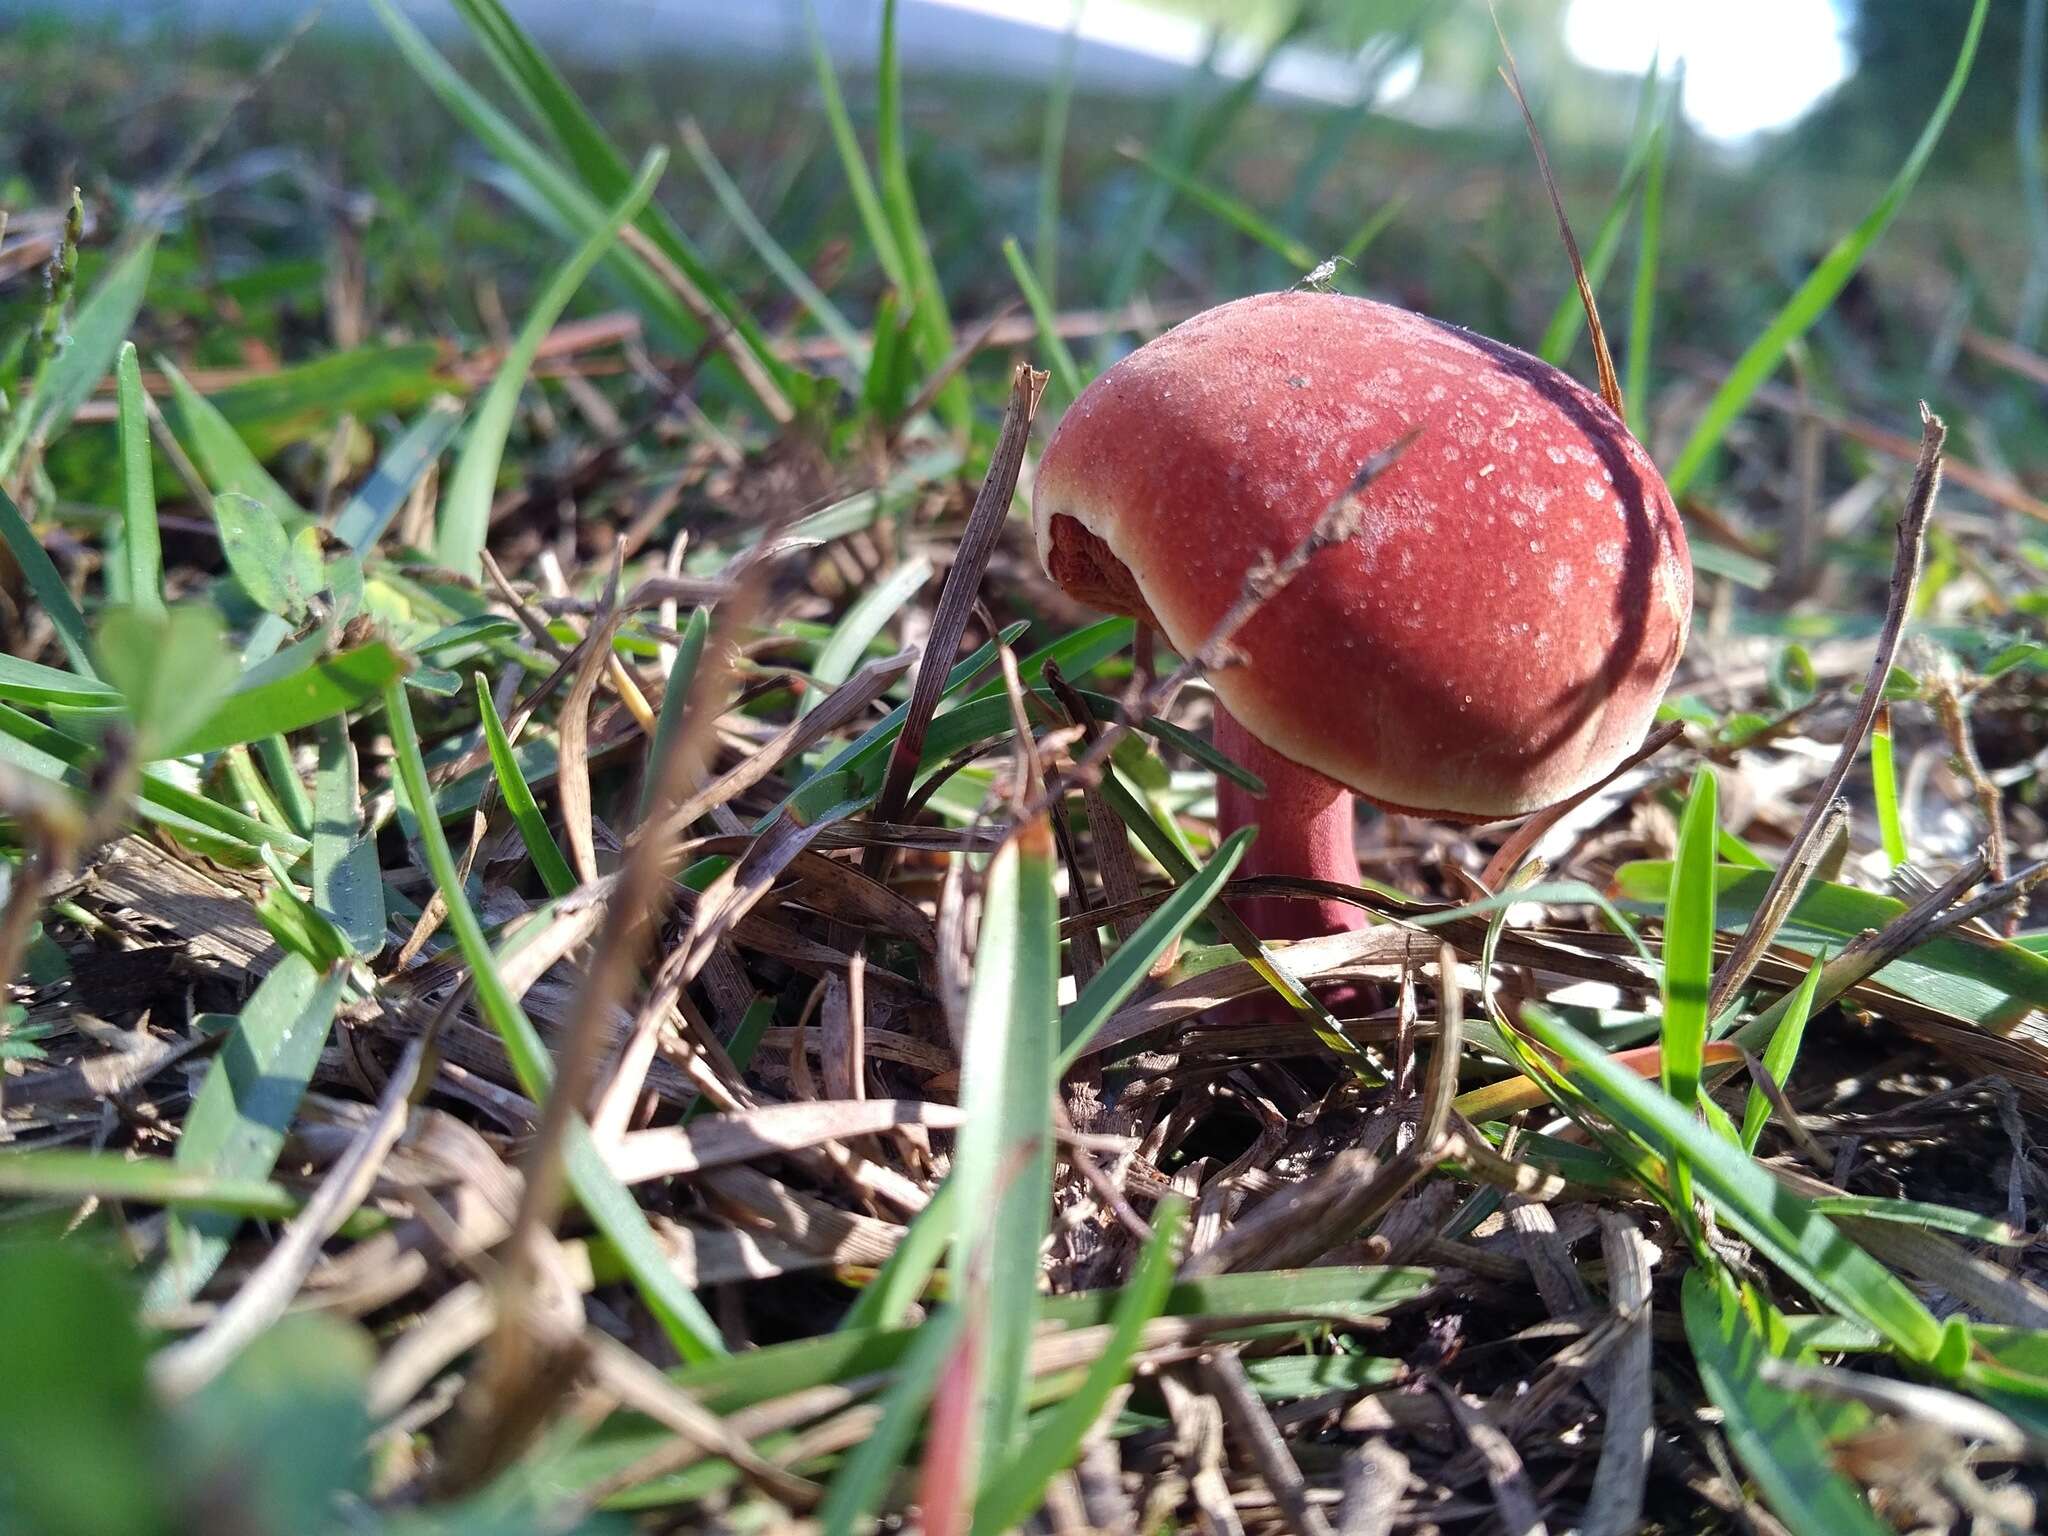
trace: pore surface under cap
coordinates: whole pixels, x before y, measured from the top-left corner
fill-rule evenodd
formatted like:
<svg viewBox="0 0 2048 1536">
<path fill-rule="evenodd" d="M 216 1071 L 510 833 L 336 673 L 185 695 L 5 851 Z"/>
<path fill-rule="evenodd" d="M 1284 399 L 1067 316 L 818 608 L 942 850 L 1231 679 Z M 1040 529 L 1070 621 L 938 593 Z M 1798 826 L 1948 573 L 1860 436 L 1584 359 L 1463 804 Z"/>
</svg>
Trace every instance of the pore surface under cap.
<svg viewBox="0 0 2048 1536">
<path fill-rule="evenodd" d="M 1243 663 L 1212 675 L 1225 706 L 1272 748 L 1388 806 L 1479 820 L 1523 814 L 1561 799 L 1606 773 L 1642 740 L 1687 634 L 1692 578 L 1681 522 L 1650 459 L 1602 401 L 1564 374 L 1515 349 L 1396 308 L 1345 296 L 1299 292 L 1252 297 L 1203 313 L 1137 351 L 1096 380 L 1066 414 L 1042 458 L 1033 497 L 1039 556 L 1079 597 L 1151 618 L 1184 655 L 1215 632 L 1255 561 L 1292 550 L 1366 459 L 1417 425 L 1421 436 L 1361 497 L 1358 536 L 1322 553 L 1235 636 Z"/>
</svg>

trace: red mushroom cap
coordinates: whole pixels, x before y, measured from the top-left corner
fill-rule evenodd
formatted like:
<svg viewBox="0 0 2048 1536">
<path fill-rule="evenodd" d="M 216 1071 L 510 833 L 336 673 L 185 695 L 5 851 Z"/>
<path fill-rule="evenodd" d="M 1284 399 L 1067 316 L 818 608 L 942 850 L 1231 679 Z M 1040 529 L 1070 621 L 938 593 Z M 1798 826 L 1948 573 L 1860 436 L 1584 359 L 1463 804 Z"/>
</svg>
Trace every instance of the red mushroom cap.
<svg viewBox="0 0 2048 1536">
<path fill-rule="evenodd" d="M 1269 747 L 1389 808 L 1475 822 L 1528 814 L 1597 781 L 1642 741 L 1688 633 L 1692 582 L 1685 535 L 1666 487 L 1647 454 L 1601 400 L 1563 373 L 1513 348 L 1393 306 L 1328 293 L 1292 292 L 1251 297 L 1204 312 L 1141 348 L 1097 379 L 1066 413 L 1041 460 L 1033 497 L 1038 554 L 1053 578 L 1077 598 L 1152 622 L 1182 654 L 1192 654 L 1216 631 L 1254 562 L 1293 550 L 1366 459 L 1418 426 L 1407 452 L 1360 495 L 1360 533 L 1317 557 L 1233 637 L 1243 661 L 1212 676 L 1223 705 Z"/>
</svg>

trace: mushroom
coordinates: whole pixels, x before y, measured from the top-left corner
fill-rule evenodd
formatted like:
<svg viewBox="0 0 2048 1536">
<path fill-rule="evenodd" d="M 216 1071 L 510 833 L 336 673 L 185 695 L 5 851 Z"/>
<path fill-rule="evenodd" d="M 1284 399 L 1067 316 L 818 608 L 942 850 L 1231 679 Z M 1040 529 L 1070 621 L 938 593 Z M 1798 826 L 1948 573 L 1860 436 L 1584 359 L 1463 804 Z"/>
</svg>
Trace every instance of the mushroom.
<svg viewBox="0 0 2048 1536">
<path fill-rule="evenodd" d="M 1202 313 L 1127 356 L 1086 389 L 1062 419 L 1040 462 L 1033 496 L 1037 550 L 1049 575 L 1075 599 L 1149 623 L 1182 656 L 1198 654 L 1245 588 L 1246 576 L 1296 549 L 1366 460 L 1416 428 L 1404 454 L 1356 495 L 1352 537 L 1319 552 L 1230 638 L 1231 662 L 1213 671 L 1216 747 L 1265 781 L 1264 805 L 1225 778 L 1218 786 L 1220 827 L 1260 826 L 1241 871 L 1358 884 L 1352 794 L 1392 811 L 1474 824 L 1525 816 L 1601 780 L 1642 741 L 1687 636 L 1691 569 L 1681 521 L 1652 460 L 1603 401 L 1555 368 L 1506 345 L 1396 307 L 1352 297 L 1297 291 L 1248 297 Z M 1241 901 L 1237 910 L 1263 938 L 1305 937 L 1357 926 L 1364 918 L 1349 903 L 1274 898 Z"/>
</svg>

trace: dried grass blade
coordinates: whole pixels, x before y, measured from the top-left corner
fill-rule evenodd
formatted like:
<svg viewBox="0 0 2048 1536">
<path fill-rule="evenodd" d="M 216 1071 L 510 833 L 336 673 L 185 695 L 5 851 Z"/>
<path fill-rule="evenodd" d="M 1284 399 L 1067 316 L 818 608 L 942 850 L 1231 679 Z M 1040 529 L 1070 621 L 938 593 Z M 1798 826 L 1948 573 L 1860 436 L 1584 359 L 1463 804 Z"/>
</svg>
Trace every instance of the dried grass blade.
<svg viewBox="0 0 2048 1536">
<path fill-rule="evenodd" d="M 868 663 L 814 710 L 797 718 L 718 779 L 683 801 L 661 819 L 678 832 L 718 806 L 722 806 L 770 776 L 784 763 L 842 727 L 888 688 L 913 663 L 913 653 L 906 653 Z M 693 703 L 692 714 L 699 712 Z"/>
<path fill-rule="evenodd" d="M 563 829 L 570 845 L 570 857 L 578 879 L 586 884 L 598 879 L 588 756 L 590 710 L 599 680 L 611 656 L 612 638 L 618 622 L 618 610 L 610 607 L 582 642 L 580 658 L 569 690 L 561 702 L 558 717 L 557 793 Z"/>
<path fill-rule="evenodd" d="M 1452 1419 L 1480 1460 L 1499 1516 L 1509 1536 L 1547 1536 L 1547 1530 L 1525 1467 L 1510 1441 L 1500 1429 L 1469 1405 L 1453 1386 L 1431 1375 L 1425 1379 L 1438 1395 Z"/>
<path fill-rule="evenodd" d="M 988 563 L 1009 513 L 1032 423 L 1048 376 L 1020 363 L 1014 374 L 1009 401 L 990 466 L 949 569 L 923 652 L 903 726 L 894 744 L 873 815 L 876 821 L 898 820 L 923 753 L 925 735 L 944 688 Z M 867 863 L 871 874 L 880 858 L 872 852 Z"/>
<path fill-rule="evenodd" d="M 1621 1212 L 1602 1212 L 1600 1220 L 1608 1276 L 1609 1306 L 1626 1332 L 1609 1363 L 1604 1393 L 1605 1416 L 1600 1455 L 1581 1527 L 1586 1536 L 1630 1536 L 1640 1529 L 1645 1489 L 1655 1432 L 1651 1366 L 1651 1246 L 1633 1220 Z"/>
<path fill-rule="evenodd" d="M 684 1125 L 627 1133 L 610 1152 L 607 1159 L 623 1183 L 635 1184 L 891 1129 L 913 1124 L 939 1130 L 957 1130 L 963 1113 L 954 1106 L 907 1100 L 829 1100 L 770 1105 L 720 1116 L 702 1116 Z"/>
</svg>

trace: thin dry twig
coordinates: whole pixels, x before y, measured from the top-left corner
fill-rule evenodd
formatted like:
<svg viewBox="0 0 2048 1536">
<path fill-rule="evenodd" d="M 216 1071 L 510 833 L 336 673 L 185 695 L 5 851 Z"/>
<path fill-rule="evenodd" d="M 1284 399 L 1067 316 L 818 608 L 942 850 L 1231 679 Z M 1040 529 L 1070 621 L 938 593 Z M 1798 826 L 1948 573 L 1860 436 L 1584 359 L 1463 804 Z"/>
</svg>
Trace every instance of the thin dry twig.
<svg viewBox="0 0 2048 1536">
<path fill-rule="evenodd" d="M 1708 1018 L 1718 1018 L 1749 978 L 1832 847 L 1849 825 L 1850 809 L 1846 799 L 1838 798 L 1827 804 L 1811 838 L 1796 838 L 1760 902 L 1755 916 L 1716 971 L 1709 997 Z"/>
<path fill-rule="evenodd" d="M 1952 680 L 1945 679 L 1933 691 L 1934 708 L 1951 748 L 1956 766 L 1969 785 L 1985 822 L 1987 858 L 1991 881 L 2002 884 L 2010 875 L 2009 853 L 2001 793 L 1986 772 L 1976 747 L 1967 705 Z M 2015 932 L 2025 913 L 2024 899 L 2015 901 L 2006 916 L 2006 934 Z"/>
<path fill-rule="evenodd" d="M 1327 1520 L 1309 1500 L 1307 1483 L 1266 1407 L 1251 1384 L 1237 1350 L 1227 1350 L 1203 1360 L 1200 1374 L 1221 1408 L 1225 1420 L 1235 1431 L 1240 1445 L 1248 1451 L 1292 1531 L 1299 1536 L 1335 1536 Z"/>
<path fill-rule="evenodd" d="M 1451 1130 L 1463 1025 L 1462 992 L 1457 980 L 1456 955 L 1448 944 L 1437 948 L 1439 1024 L 1415 1139 L 1383 1164 L 1356 1146 L 1338 1154 L 1313 1178 L 1270 1199 L 1254 1213 L 1183 1264 L 1181 1274 L 1190 1277 L 1259 1268 L 1282 1268 L 1309 1262 L 1343 1242 L 1388 1210 L 1401 1195 L 1462 1145 L 1462 1137 Z"/>
<path fill-rule="evenodd" d="M 1926 534 L 1939 490 L 1946 426 L 1923 402 L 1920 407 L 1923 426 L 1921 449 L 1906 506 L 1899 521 L 1888 608 L 1858 709 L 1833 764 L 1817 790 L 1785 857 L 1774 872 L 1747 930 L 1736 948 L 1718 969 L 1711 989 L 1710 1016 L 1731 997 L 1756 959 L 1769 945 L 1792 904 L 1783 893 L 1810 876 L 1843 785 L 1860 754 L 1883 701 L 1885 685 L 1895 663 L 1924 560 Z"/>
<path fill-rule="evenodd" d="M 1097 785 L 1083 781 L 1081 791 L 1089 825 L 1092 853 L 1105 905 L 1114 908 L 1139 897 L 1142 888 L 1130 846 L 1128 830 L 1110 808 Z M 1092 747 L 1101 730 L 1085 700 L 1050 660 L 1043 669 L 1044 680 L 1065 711 L 1071 724 L 1080 728 L 1085 743 Z M 1132 912 L 1110 918 L 1110 926 L 1121 941 L 1130 938 L 1144 919 Z"/>
<path fill-rule="evenodd" d="M 762 1457 L 718 1415 L 707 1410 L 636 1353 L 593 1328 L 584 1334 L 592 1376 L 624 1405 L 648 1416 L 705 1453 L 721 1456 L 759 1490 L 792 1509 L 809 1509 L 822 1497 L 822 1488 Z"/>
<path fill-rule="evenodd" d="M 956 1106 L 905 1100 L 816 1100 L 758 1107 L 721 1116 L 699 1118 L 686 1124 L 626 1133 L 607 1153 L 607 1163 L 621 1182 L 629 1185 L 690 1173 L 905 1126 L 953 1130 L 963 1122 Z"/>
<path fill-rule="evenodd" d="M 1817 1011 L 1924 941 L 1934 931 L 1970 920 L 1997 903 L 1955 905 L 1962 894 L 1981 882 L 1986 872 L 1986 862 L 1981 852 L 1940 886 L 1894 918 L 1884 929 L 1864 934 L 1823 965 L 1810 1006 Z M 1767 1040 L 1788 1008 L 1793 994 L 1789 991 L 1770 1007 L 1746 1022 L 1729 1037 L 1739 1047 L 1754 1049 Z M 2000 900 L 2010 900 L 2019 894 L 2018 882 L 2008 882 L 2000 891 Z M 2040 879 L 2038 868 L 2021 878 Z"/>
<path fill-rule="evenodd" d="M 556 780 L 561 822 L 578 879 L 585 884 L 598 879 L 588 758 L 589 715 L 599 676 L 604 672 L 618 620 L 617 609 L 608 604 L 604 614 L 585 638 L 571 687 L 561 704 L 557 720 L 559 750 Z M 616 568 L 608 592 L 616 598 Z"/>
<path fill-rule="evenodd" d="M 1505 60 L 1499 72 L 1510 90 L 1523 119 L 1537 162 L 1539 172 L 1549 195 L 1587 321 L 1594 354 L 1600 397 L 1621 421 L 1626 421 L 1625 401 L 1599 314 L 1595 295 L 1563 205 L 1561 191 L 1549 163 L 1543 140 L 1522 88 L 1515 60 L 1491 0 L 1488 5 Z"/>
</svg>

